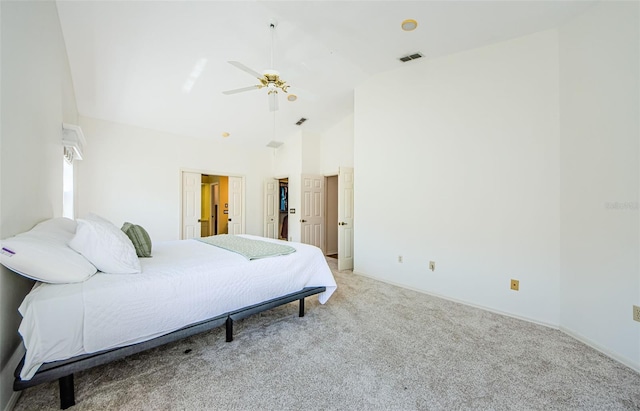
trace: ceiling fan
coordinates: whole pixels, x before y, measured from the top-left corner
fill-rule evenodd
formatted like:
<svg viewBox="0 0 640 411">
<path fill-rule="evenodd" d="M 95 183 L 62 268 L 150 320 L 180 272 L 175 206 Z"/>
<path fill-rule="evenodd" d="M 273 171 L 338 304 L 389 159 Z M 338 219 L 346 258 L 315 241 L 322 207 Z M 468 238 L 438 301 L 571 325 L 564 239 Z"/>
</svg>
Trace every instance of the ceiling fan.
<svg viewBox="0 0 640 411">
<path fill-rule="evenodd" d="M 266 88 L 268 96 L 269 108 L 270 111 L 278 111 L 278 92 L 281 91 L 286 94 L 289 86 L 285 81 L 281 79 L 278 71 L 273 68 L 273 39 L 277 22 L 273 20 L 268 24 L 271 31 L 271 69 L 265 70 L 262 74 L 252 69 L 237 61 L 228 61 L 228 63 L 246 72 L 259 80 L 259 84 L 232 90 L 224 91 L 223 94 L 228 95 L 259 89 Z"/>
</svg>

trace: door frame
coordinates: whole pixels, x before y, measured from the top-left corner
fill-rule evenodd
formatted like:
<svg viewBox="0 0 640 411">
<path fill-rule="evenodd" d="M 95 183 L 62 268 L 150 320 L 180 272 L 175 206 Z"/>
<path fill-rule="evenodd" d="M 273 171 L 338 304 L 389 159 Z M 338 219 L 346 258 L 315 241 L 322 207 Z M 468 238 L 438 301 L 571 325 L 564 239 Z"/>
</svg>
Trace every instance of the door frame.
<svg viewBox="0 0 640 411">
<path fill-rule="evenodd" d="M 336 172 L 336 174 L 328 174 L 324 175 L 325 181 L 325 244 L 324 248 L 325 252 L 325 255 L 331 254 L 333 250 L 328 250 L 329 236 L 329 231 L 331 226 L 328 220 L 329 216 L 329 199 L 328 182 L 330 178 L 336 178 L 336 180 L 339 184 L 339 176 Z M 336 215 L 339 207 L 337 196 L 339 190 L 339 186 L 337 186 L 336 193 L 336 203 L 335 205 Z M 338 248 L 337 244 L 338 242 L 338 233 L 336 230 L 336 248 Z M 335 249 L 335 254 L 338 254 L 339 250 Z M 338 224 L 337 226 L 338 221 L 337 221 L 335 226 L 337 231 Z M 337 216 L 336 220 L 338 220 Z"/>
<path fill-rule="evenodd" d="M 178 238 L 183 240 L 183 202 L 182 193 L 183 187 L 182 176 L 184 172 L 198 173 L 202 175 L 214 175 L 240 178 L 242 183 L 241 192 L 243 200 L 241 205 L 242 219 L 242 227 L 246 228 L 246 176 L 234 173 L 198 169 L 188 168 L 180 168 L 178 175 L 178 196 L 179 205 Z"/>
</svg>

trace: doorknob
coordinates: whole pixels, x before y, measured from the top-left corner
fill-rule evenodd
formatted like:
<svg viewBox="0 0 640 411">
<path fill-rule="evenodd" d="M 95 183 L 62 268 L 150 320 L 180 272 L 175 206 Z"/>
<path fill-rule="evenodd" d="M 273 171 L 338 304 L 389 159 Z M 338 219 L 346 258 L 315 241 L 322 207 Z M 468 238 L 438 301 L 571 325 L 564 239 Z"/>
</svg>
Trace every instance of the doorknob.
<svg viewBox="0 0 640 411">
<path fill-rule="evenodd" d="M 338 225 L 341 226 L 347 225 L 347 223 L 343 222 L 339 222 Z"/>
<path fill-rule="evenodd" d="M 230 218 L 228 218 L 228 221 L 232 221 L 232 219 Z"/>
<path fill-rule="evenodd" d="M 301 218 L 300 222 L 303 223 L 308 222 L 306 220 L 302 219 Z"/>
<path fill-rule="evenodd" d="M 198 219 L 198 222 L 202 222 L 202 220 L 200 219 Z"/>
</svg>

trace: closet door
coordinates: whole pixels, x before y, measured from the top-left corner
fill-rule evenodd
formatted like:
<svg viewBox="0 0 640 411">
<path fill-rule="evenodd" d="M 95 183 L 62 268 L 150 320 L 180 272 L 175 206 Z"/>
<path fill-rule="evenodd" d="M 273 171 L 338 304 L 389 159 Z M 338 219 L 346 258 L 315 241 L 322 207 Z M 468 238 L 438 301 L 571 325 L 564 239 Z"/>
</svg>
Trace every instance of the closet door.
<svg viewBox="0 0 640 411">
<path fill-rule="evenodd" d="M 322 249 L 324 254 L 325 243 L 324 245 L 324 206 L 325 202 L 324 197 L 324 176 L 318 175 L 302 175 L 302 195 L 300 219 L 301 227 L 301 242 L 313 245 Z"/>
<path fill-rule="evenodd" d="M 243 177 L 235 177 L 229 176 L 228 181 L 228 202 L 229 207 L 228 218 L 228 234 L 241 234 L 245 233 L 243 193 L 244 193 Z"/>
<path fill-rule="evenodd" d="M 279 214 L 279 182 L 275 179 L 266 179 L 264 183 L 264 224 L 263 235 L 264 237 L 278 239 Z"/>
<path fill-rule="evenodd" d="M 201 173 L 182 172 L 182 226 L 181 239 L 188 239 L 200 237 L 201 229 Z"/>
</svg>

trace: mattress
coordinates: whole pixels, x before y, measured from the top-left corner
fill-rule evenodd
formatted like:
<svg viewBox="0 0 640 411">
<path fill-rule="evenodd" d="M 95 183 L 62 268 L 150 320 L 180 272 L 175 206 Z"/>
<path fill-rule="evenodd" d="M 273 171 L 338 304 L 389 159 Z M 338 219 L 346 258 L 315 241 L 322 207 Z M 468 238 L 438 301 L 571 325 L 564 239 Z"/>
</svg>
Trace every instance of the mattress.
<svg viewBox="0 0 640 411">
<path fill-rule="evenodd" d="M 171 241 L 154 244 L 153 257 L 140 259 L 143 272 L 139 274 L 112 274 L 99 272 L 83 283 L 53 284 L 37 283 L 18 308 L 23 318 L 19 328 L 26 350 L 25 363 L 20 375 L 23 380 L 29 380 L 43 363 L 66 359 L 76 356 L 146 341 L 184 327 L 225 313 L 301 290 L 305 287 L 324 286 L 327 290 L 317 296 L 323 305 L 336 289 L 336 283 L 320 249 L 306 244 L 286 242 L 248 235 L 242 235 L 248 238 L 284 243 L 297 249 L 292 254 L 249 261 L 241 255 L 194 240 Z"/>
</svg>

